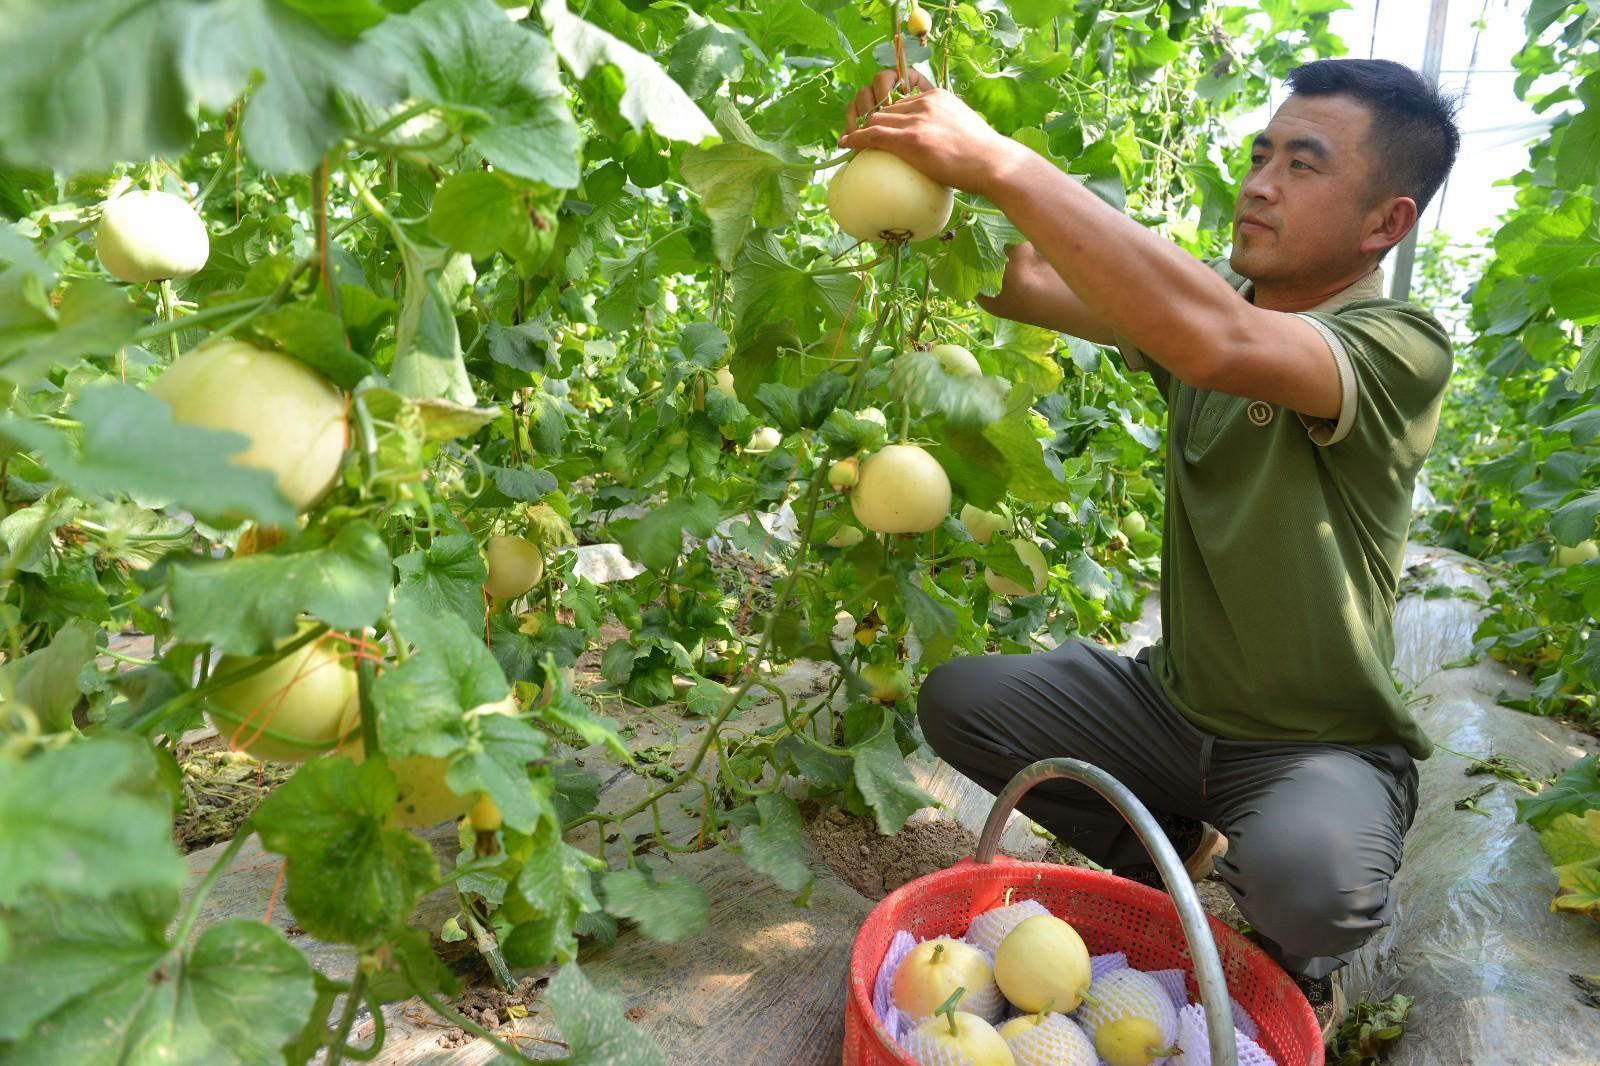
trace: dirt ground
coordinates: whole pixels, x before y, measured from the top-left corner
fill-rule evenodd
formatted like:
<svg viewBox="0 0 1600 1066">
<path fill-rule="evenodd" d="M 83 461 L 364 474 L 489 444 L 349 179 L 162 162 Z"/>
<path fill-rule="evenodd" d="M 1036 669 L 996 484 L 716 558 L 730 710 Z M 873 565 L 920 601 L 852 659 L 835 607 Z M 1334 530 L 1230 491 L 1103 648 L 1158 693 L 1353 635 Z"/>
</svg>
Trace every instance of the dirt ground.
<svg viewBox="0 0 1600 1066">
<path fill-rule="evenodd" d="M 975 854 L 978 839 L 959 823 L 943 818 L 911 821 L 896 836 L 881 836 L 871 819 L 850 816 L 835 806 L 809 820 L 806 829 L 831 871 L 868 899 L 878 900 L 910 881 L 950 866 L 962 858 Z M 1220 878 L 1216 874 L 1194 886 L 1206 911 L 1237 930 L 1244 920 Z M 1049 860 L 1080 865 L 1083 860 L 1072 850 L 1053 846 Z"/>
</svg>

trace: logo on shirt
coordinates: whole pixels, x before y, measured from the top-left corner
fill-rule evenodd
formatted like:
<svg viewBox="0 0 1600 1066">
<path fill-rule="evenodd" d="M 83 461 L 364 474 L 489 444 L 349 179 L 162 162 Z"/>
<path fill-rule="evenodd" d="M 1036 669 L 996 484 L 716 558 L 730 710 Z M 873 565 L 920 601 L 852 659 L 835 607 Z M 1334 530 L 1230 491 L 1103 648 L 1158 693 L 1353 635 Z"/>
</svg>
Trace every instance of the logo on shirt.
<svg viewBox="0 0 1600 1066">
<path fill-rule="evenodd" d="M 1251 422 L 1258 427 L 1265 427 L 1273 421 L 1275 413 L 1271 405 L 1259 400 L 1251 403 L 1247 409 L 1247 414 Z"/>
</svg>

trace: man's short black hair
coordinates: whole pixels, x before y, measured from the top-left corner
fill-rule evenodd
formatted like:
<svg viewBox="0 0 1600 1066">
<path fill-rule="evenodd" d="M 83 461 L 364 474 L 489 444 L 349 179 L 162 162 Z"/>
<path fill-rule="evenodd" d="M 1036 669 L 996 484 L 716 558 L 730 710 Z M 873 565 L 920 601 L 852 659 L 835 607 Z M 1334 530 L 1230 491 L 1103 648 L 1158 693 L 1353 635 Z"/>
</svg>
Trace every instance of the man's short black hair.
<svg viewBox="0 0 1600 1066">
<path fill-rule="evenodd" d="M 1286 79 L 1291 93 L 1311 97 L 1347 94 L 1365 106 L 1373 115 L 1369 138 L 1376 164 L 1373 187 L 1382 194 L 1408 196 L 1417 203 L 1419 217 L 1450 173 L 1460 148 L 1460 134 L 1455 120 L 1460 101 L 1439 91 L 1415 70 L 1390 60 L 1332 59 L 1314 61 L 1292 69 Z"/>
</svg>

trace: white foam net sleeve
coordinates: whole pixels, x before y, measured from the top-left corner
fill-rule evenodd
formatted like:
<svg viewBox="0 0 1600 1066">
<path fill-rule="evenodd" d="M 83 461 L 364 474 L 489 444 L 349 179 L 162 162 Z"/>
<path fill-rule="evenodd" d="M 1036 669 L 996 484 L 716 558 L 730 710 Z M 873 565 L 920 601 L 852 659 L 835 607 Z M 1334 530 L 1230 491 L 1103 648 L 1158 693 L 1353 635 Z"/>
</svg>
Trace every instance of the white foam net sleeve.
<svg viewBox="0 0 1600 1066">
<path fill-rule="evenodd" d="M 1051 1012 L 1044 1021 L 1026 1032 L 1010 1038 L 1006 1041 L 1012 1052 L 1017 1066 L 1096 1066 L 1100 1062 L 1092 1042 L 1077 1024 L 1065 1016 Z"/>
<path fill-rule="evenodd" d="M 1091 983 L 1109 974 L 1128 967 L 1126 956 L 1120 952 L 1091 957 Z"/>
<path fill-rule="evenodd" d="M 891 992 L 894 975 L 900 964 L 916 944 L 915 938 L 908 932 L 902 930 L 895 933 L 875 980 L 873 992 L 873 1006 L 881 1022 L 892 1038 L 898 1039 L 908 1027 L 902 1013 L 893 1005 Z"/>
<path fill-rule="evenodd" d="M 973 1066 L 973 1060 L 971 1056 L 957 1049 L 926 1036 L 915 1027 L 899 1040 L 900 1045 L 922 1066 Z"/>
<path fill-rule="evenodd" d="M 1158 971 L 1150 971 L 1150 975 L 1162 983 L 1173 1000 L 1174 1006 L 1180 1010 L 1188 1005 L 1186 972 L 1178 968 Z M 1253 1040 L 1259 1037 L 1259 1029 L 1253 1019 L 1238 1000 L 1230 997 L 1230 1006 L 1235 1027 Z"/>
<path fill-rule="evenodd" d="M 1178 1053 L 1169 1060 L 1171 1066 L 1211 1066 L 1207 1027 L 1203 1007 L 1196 1004 L 1184 1007 L 1179 1013 Z M 1235 1028 L 1234 1033 L 1236 1050 L 1239 1066 L 1277 1066 L 1274 1059 L 1252 1039 Z"/>
<path fill-rule="evenodd" d="M 1019 923 L 1027 918 L 1052 913 L 1036 900 L 1024 900 L 1014 904 L 984 912 L 974 917 L 964 938 L 969 943 L 985 952 L 992 960 L 1000 943 Z"/>
<path fill-rule="evenodd" d="M 1160 1047 L 1168 1047 L 1176 1037 L 1178 1025 L 1178 1005 L 1174 1003 L 1167 988 L 1151 975 L 1132 968 L 1125 968 L 1114 972 L 1093 983 L 1091 989 L 1092 1002 L 1087 1000 L 1075 1013 L 1075 1019 L 1091 1039 L 1097 1039 L 1101 1027 L 1124 1017 L 1142 1017 L 1154 1023 L 1160 1032 Z"/>
</svg>

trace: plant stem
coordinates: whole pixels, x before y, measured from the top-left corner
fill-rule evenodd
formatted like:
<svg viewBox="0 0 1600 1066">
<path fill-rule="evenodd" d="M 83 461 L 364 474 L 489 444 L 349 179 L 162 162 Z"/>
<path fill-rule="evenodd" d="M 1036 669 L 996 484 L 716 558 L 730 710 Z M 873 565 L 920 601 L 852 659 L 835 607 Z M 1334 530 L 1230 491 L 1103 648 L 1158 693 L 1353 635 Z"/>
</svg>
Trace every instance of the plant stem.
<svg viewBox="0 0 1600 1066">
<path fill-rule="evenodd" d="M 460 900 L 462 913 L 473 936 L 476 948 L 488 963 L 503 992 L 511 994 L 515 988 L 515 981 L 510 973 L 498 946 L 497 939 L 492 931 L 488 929 L 478 920 L 471 907 L 464 900 Z M 460 893 L 458 888 L 457 893 L 459 899 Z"/>
<path fill-rule="evenodd" d="M 347 995 L 346 1003 L 333 1037 L 326 1063 L 330 1066 L 336 1066 L 341 1061 L 347 1040 L 354 1021 L 355 1014 L 364 999 L 366 976 L 365 970 L 358 967 Z"/>
<path fill-rule="evenodd" d="M 870 362 L 878 340 L 890 316 L 890 309 L 894 303 L 894 298 L 900 282 L 903 251 L 903 245 L 895 242 L 893 256 L 893 270 L 889 292 L 884 302 L 884 306 L 865 345 L 865 350 L 856 371 L 855 377 L 846 407 L 848 411 L 858 409 L 865 380 L 865 372 Z"/>
<path fill-rule="evenodd" d="M 357 672 L 360 721 L 364 756 L 370 759 L 381 752 L 377 723 L 377 715 L 371 699 L 371 692 L 375 669 L 374 664 L 364 654 L 359 659 Z M 355 633 L 356 640 L 364 641 L 364 633 Z"/>
<path fill-rule="evenodd" d="M 135 336 L 135 340 L 142 343 L 180 330 L 198 326 L 207 321 L 228 316 L 263 303 L 260 297 L 215 305 L 179 319 L 163 321 L 143 328 Z"/>
<path fill-rule="evenodd" d="M 848 265 L 810 270 L 804 272 L 810 277 L 855 273 L 870 270 L 880 265 L 888 260 L 888 256 L 881 256 L 865 264 Z"/>
<path fill-rule="evenodd" d="M 786 164 L 784 169 L 807 172 L 826 169 L 848 162 L 854 155 L 854 151 L 847 151 L 837 156 L 817 162 L 795 163 Z"/>
<path fill-rule="evenodd" d="M 227 869 L 253 831 L 248 818 L 239 828 L 234 837 L 200 883 L 185 908 L 174 933 L 172 942 L 181 949 L 186 942 L 199 915 L 200 908 L 208 894 Z"/>
<path fill-rule="evenodd" d="M 159 292 L 162 318 L 167 322 L 172 323 L 177 321 L 175 299 L 171 279 L 163 279 L 159 284 Z M 175 362 L 181 353 L 176 328 L 168 334 L 169 348 L 171 357 Z"/>
<path fill-rule="evenodd" d="M 435 109 L 432 103 L 419 102 L 397 113 L 380 125 L 369 131 L 364 131 L 357 135 L 360 139 L 373 140 L 379 140 L 384 136 L 412 119 Z"/>
</svg>

